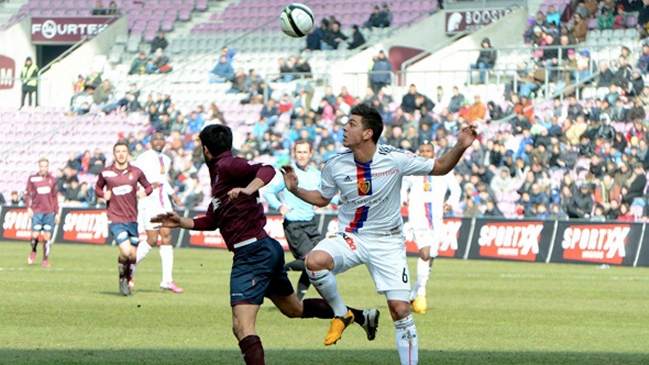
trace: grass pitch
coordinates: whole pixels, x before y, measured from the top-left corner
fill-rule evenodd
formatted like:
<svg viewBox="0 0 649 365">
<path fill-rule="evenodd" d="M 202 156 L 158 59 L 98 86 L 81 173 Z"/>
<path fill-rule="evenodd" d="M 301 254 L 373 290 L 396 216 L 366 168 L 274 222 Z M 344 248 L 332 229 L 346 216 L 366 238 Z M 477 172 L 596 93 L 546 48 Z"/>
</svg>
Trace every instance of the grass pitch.
<svg viewBox="0 0 649 365">
<path fill-rule="evenodd" d="M 175 280 L 186 292 L 178 294 L 160 290 L 160 260 L 156 250 L 139 265 L 133 297 L 119 296 L 116 264 L 118 251 L 115 247 L 56 244 L 53 248 L 51 269 L 27 265 L 28 243 L 1 242 L 0 247 L 0 365 L 42 364 L 244 364 L 231 329 L 228 282 L 231 254 L 222 250 L 175 249 Z M 649 269 L 613 267 L 599 271 L 595 265 L 554 265 L 488 261 L 440 260 L 435 262 L 428 287 L 429 311 L 424 315 L 414 314 L 419 334 L 420 364 L 469 364 L 473 365 L 534 364 L 649 364 Z M 376 294 L 366 270 L 362 267 L 338 276 L 339 288 L 347 304 L 358 308 L 376 307 L 383 311 L 377 340 L 368 342 L 362 329 L 355 325 L 347 330 L 336 346 L 326 347 L 322 344 L 328 328 L 328 321 L 313 319 L 286 319 L 268 302 L 262 306 L 258 319 L 258 329 L 266 351 L 267 363 L 273 365 L 366 364 L 379 365 L 398 364 L 393 327 L 383 297 Z M 416 260 L 410 258 L 411 274 L 416 275 Z M 295 282 L 298 276 L 293 272 L 290 277 Z M 309 296 L 318 296 L 311 288 Z"/>
</svg>

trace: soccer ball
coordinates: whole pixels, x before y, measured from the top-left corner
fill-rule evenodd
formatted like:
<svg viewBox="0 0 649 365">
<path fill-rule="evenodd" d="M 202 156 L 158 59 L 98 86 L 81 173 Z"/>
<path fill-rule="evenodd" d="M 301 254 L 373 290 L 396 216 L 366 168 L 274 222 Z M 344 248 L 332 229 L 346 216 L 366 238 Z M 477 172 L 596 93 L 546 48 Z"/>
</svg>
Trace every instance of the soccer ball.
<svg viewBox="0 0 649 365">
<path fill-rule="evenodd" d="M 296 38 L 302 37 L 309 33 L 314 26 L 314 16 L 311 10 L 306 5 L 298 3 L 292 3 L 284 8 L 284 9 L 280 15 L 280 25 L 283 32 L 288 36 Z"/>
</svg>

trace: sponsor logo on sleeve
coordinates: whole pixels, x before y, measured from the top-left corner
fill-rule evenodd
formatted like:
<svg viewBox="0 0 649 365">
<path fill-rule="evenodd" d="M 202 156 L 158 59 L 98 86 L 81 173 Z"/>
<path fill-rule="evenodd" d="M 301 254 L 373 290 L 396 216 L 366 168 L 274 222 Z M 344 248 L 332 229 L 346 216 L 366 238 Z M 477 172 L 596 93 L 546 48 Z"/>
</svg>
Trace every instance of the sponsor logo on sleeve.
<svg viewBox="0 0 649 365">
<path fill-rule="evenodd" d="M 105 244 L 108 236 L 108 218 L 105 210 L 71 210 L 65 215 L 63 223 L 63 240 L 71 242 L 80 242 L 98 244 Z"/>
<path fill-rule="evenodd" d="M 563 258 L 569 260 L 615 264 L 621 264 L 626 255 L 626 250 L 627 238 L 631 228 L 629 224 L 609 224 L 607 225 L 573 225 L 569 227 L 564 231 L 561 243 L 563 250 Z"/>
<path fill-rule="evenodd" d="M 478 243 L 480 247 L 479 252 L 480 256 L 493 258 L 528 261 L 534 261 L 539 251 L 539 243 L 543 226 L 542 222 L 494 222 L 488 223 L 480 228 Z"/>
</svg>

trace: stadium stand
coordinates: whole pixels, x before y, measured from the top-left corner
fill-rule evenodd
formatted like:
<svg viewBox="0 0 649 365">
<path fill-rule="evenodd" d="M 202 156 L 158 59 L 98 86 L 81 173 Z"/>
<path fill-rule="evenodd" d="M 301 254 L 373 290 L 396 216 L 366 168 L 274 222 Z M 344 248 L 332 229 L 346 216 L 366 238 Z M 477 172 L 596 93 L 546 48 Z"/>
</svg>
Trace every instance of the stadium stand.
<svg viewBox="0 0 649 365">
<path fill-rule="evenodd" d="M 137 136 L 142 129 L 159 128 L 150 112 L 150 104 L 161 106 L 156 94 L 169 95 L 172 112 L 192 121 L 168 133 L 169 151 L 176 169 L 176 188 L 182 191 L 185 178 L 195 173 L 206 190 L 208 178 L 193 144 L 195 124 L 226 123 L 236 131 L 237 154 L 276 165 L 287 161 L 291 142 L 299 135 L 312 139 L 317 144 L 316 165 L 340 148 L 340 129 L 349 106 L 361 101 L 375 102 L 381 109 L 387 125 L 382 142 L 411 150 L 424 140 L 432 140 L 441 154 L 453 140 L 457 129 L 474 115 L 481 131 L 481 143 L 473 147 L 455 171 L 463 179 L 463 208 L 453 214 L 468 216 L 504 216 L 510 218 L 563 218 L 614 219 L 626 209 L 636 219 L 649 216 L 645 197 L 630 198 L 631 182 L 649 169 L 645 107 L 649 99 L 649 88 L 645 86 L 648 68 L 641 69 L 639 85 L 629 88 L 645 48 L 635 27 L 648 9 L 629 10 L 618 28 L 598 29 L 597 14 L 587 20 L 588 31 L 582 43 L 571 40 L 565 46 L 543 44 L 545 37 L 498 42 L 498 59 L 484 86 L 459 83 L 459 110 L 447 115 L 440 107 L 423 116 L 419 107 L 416 112 L 402 114 L 402 85 L 384 88 L 379 95 L 359 92 L 350 96 L 340 90 L 327 91 L 331 63 L 356 57 L 362 50 L 341 49 L 301 53 L 305 39 L 290 39 L 279 32 L 274 21 L 285 3 L 275 0 L 262 3 L 245 0 L 228 2 L 215 11 L 209 4 L 189 3 L 190 10 L 205 11 L 202 21 L 192 21 L 185 30 L 168 33 L 170 44 L 167 51 L 174 69 L 170 74 L 126 75 L 136 52 L 150 48 L 139 36 L 169 29 L 156 14 L 152 26 L 129 19 L 130 36 L 116 39 L 117 47 L 109 53 L 101 76 L 112 81 L 115 91 L 113 101 L 135 83 L 144 112 L 128 113 L 123 106 L 108 112 L 104 109 L 108 102 L 95 107 L 87 116 L 65 117 L 64 109 L 3 110 L 3 120 L 26 121 L 31 128 L 14 130 L 16 140 L 32 135 L 27 130 L 55 130 L 41 123 L 51 115 L 57 128 L 78 140 L 107 141 L 100 146 L 108 153 L 118 134 L 146 146 L 146 139 Z M 251 91 L 231 93 L 232 83 L 209 83 L 209 72 L 218 61 L 220 47 L 227 46 L 236 51 L 232 63 L 233 69 L 257 70 L 270 90 L 266 97 L 274 100 L 278 108 L 275 118 L 263 118 L 264 101 Z M 419 14 L 436 10 L 436 0 L 393 2 L 394 25 L 387 29 L 362 30 L 369 46 L 394 35 L 417 21 Z M 68 155 L 48 149 L 53 143 L 43 143 L 32 151 L 3 155 L 0 170 L 8 184 L 3 193 L 13 189 L 21 190 L 25 173 L 15 165 L 32 166 L 38 155 L 52 153 L 54 166 L 64 165 Z M 314 13 L 336 17 L 347 34 L 352 24 L 365 22 L 374 3 L 364 0 L 356 2 L 353 11 L 338 1 L 310 1 Z M 529 33 L 538 25 L 541 35 L 554 30 L 543 20 L 551 5 L 563 16 L 561 24 L 570 32 L 573 1 L 545 0 L 538 4 L 541 17 L 530 7 Z M 304 57 L 314 78 L 281 82 L 277 60 Z M 528 71 L 542 71 L 544 76 L 531 80 L 539 89 L 529 95 L 528 105 L 505 90 L 518 90 Z M 607 62 L 613 75 L 629 72 L 619 83 L 620 95 L 601 83 L 599 63 Z M 553 71 L 541 63 L 543 50 L 558 48 L 558 65 L 568 60 L 574 49 L 575 65 L 568 62 Z M 449 106 L 451 85 L 444 85 L 444 94 L 437 99 L 433 85 L 418 90 L 437 105 Z M 603 185 L 603 175 L 610 174 L 622 192 L 616 196 L 606 195 L 613 188 Z M 507 190 L 497 190 L 493 182 L 504 168 L 508 171 Z M 618 57 L 624 46 L 631 51 L 628 69 L 620 66 Z M 71 146 L 80 154 L 95 147 L 84 143 Z M 448 45 L 456 53 L 478 54 L 479 49 L 461 49 Z M 621 99 L 622 105 L 601 106 L 603 99 Z M 167 9 L 180 4 L 168 2 L 154 8 Z M 471 102 L 474 95 L 482 96 L 482 106 Z M 111 125 L 95 135 L 92 127 Z M 177 20 L 188 19 L 173 8 Z M 489 202 L 495 202 L 496 210 L 488 210 Z M 58 133 L 52 132 L 40 140 L 44 141 Z M 581 185 L 591 189 L 581 195 Z M 517 68 L 524 61 L 529 69 Z M 558 80 L 571 80 L 562 87 Z M 307 100 L 312 100 L 308 108 L 302 108 Z M 192 113 L 202 115 L 198 123 Z"/>
</svg>

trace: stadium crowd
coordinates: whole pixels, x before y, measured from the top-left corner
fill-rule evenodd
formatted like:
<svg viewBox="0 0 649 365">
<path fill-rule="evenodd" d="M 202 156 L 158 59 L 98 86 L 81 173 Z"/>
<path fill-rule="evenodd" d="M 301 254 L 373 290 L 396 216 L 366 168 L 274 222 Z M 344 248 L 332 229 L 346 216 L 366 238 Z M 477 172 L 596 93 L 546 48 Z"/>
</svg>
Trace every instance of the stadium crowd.
<svg viewBox="0 0 649 365">
<path fill-rule="evenodd" d="M 392 67 L 384 52 L 375 55 L 365 95 L 351 95 L 345 87 L 336 93 L 328 86 L 320 100 L 313 100 L 313 87 L 308 77 L 293 81 L 289 75 L 296 73 L 310 74 L 306 58 L 298 57 L 278 61 L 282 77 L 272 82 L 294 82 L 296 92 L 263 102 L 264 79 L 252 70 L 241 75 L 239 94 L 247 94 L 243 102 L 264 104 L 258 117 L 235 129 L 239 143 L 236 155 L 281 166 L 289 161 L 291 148 L 296 140 L 305 139 L 313 142 L 315 153 L 312 164 L 319 168 L 334 154 L 342 150 L 343 126 L 348 119 L 351 107 L 363 102 L 370 103 L 379 109 L 385 121 L 385 129 L 380 142 L 414 152 L 421 143 L 432 143 L 440 156 L 452 146 L 461 127 L 467 123 L 478 124 L 481 135 L 454 171 L 464 191 L 461 207 L 449 215 L 472 217 L 578 218 L 596 220 L 614 219 L 629 220 L 649 219 L 649 201 L 644 195 L 649 165 L 649 138 L 646 106 L 649 101 L 649 90 L 642 77 L 649 72 L 649 43 L 642 43 L 642 54 L 637 57 L 624 45 L 616 62 L 601 61 L 595 78 L 587 81 L 591 87 L 608 88 L 606 95 L 580 99 L 568 86 L 589 77 L 593 62 L 579 32 L 579 18 L 599 17 L 607 13 L 611 0 L 586 15 L 583 8 L 593 2 L 579 0 L 561 16 L 550 6 L 547 14 L 539 12 L 524 35 L 531 47 L 542 46 L 544 50 L 519 63 L 518 81 L 507 86 L 505 96 L 483 101 L 479 95 L 467 95 L 464 86 L 439 85 L 434 91 L 421 91 L 413 84 L 398 104 L 390 93 L 390 77 L 384 77 Z M 73 102 L 71 112 L 83 114 L 95 103 L 103 113 L 145 113 L 150 121 L 140 133 L 124 136 L 134 157 L 149 148 L 150 134 L 157 130 L 167 137 L 166 152 L 173 160 L 173 185 L 188 208 L 199 205 L 204 196 L 196 175 L 204 163 L 196 134 L 207 124 L 227 123 L 215 102 L 207 107 L 198 105 L 185 113 L 174 106 L 173 95 L 162 94 L 141 96 L 135 84 L 120 93 L 98 74 L 81 77 L 74 90 L 85 97 L 83 104 Z M 79 155 L 71 155 L 67 165 L 57 170 L 62 200 L 93 205 L 91 186 L 75 183 L 83 175 L 93 176 L 98 165 L 103 166 L 110 151 L 80 151 Z M 542 79 L 536 73 L 556 63 L 562 58 L 567 71 L 553 72 L 550 80 L 557 90 L 565 91 L 546 108 L 534 107 L 533 101 Z M 640 39 L 649 19 L 649 7 L 623 12 L 632 2 L 623 1 L 609 9 L 614 18 L 637 10 Z M 231 70 L 236 63 L 235 52 L 224 47 L 221 57 Z M 164 47 L 152 45 L 151 52 Z M 492 47 L 487 40 L 482 47 Z"/>
</svg>

